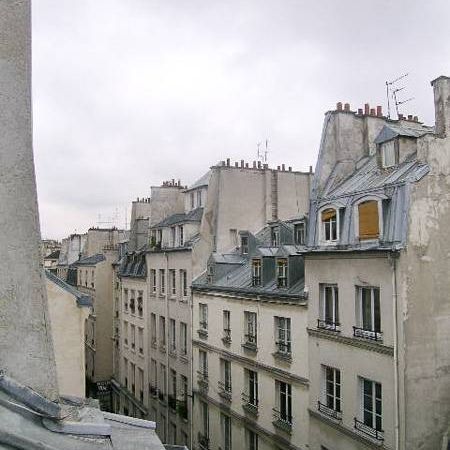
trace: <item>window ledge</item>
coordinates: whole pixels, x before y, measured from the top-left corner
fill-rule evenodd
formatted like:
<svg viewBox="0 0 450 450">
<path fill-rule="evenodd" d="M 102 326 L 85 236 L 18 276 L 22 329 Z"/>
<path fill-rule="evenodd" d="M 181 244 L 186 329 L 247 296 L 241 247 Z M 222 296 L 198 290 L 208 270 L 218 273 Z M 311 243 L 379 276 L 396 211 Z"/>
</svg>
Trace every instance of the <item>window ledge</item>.
<svg viewBox="0 0 450 450">
<path fill-rule="evenodd" d="M 292 424 L 288 422 L 286 422 L 280 419 L 276 419 L 278 420 L 274 420 L 272 423 L 275 427 L 281 430 L 290 434 L 292 433 Z"/>
<path fill-rule="evenodd" d="M 231 337 L 222 337 L 222 341 L 224 345 L 229 346 L 231 343 L 232 342 Z"/>
<path fill-rule="evenodd" d="M 208 336 L 208 331 L 204 329 L 198 329 L 197 332 L 199 336 L 200 337 L 204 339 L 206 339 Z"/>
<path fill-rule="evenodd" d="M 250 351 L 255 353 L 259 350 L 258 349 L 257 345 L 249 342 L 246 342 L 242 344 L 241 345 L 244 350 Z"/>
<path fill-rule="evenodd" d="M 242 404 L 242 407 L 244 410 L 246 412 L 253 415 L 254 416 L 258 416 L 259 412 L 258 410 L 258 406 L 252 404 L 250 403 L 246 402 Z"/>
<path fill-rule="evenodd" d="M 273 357 L 280 360 L 290 363 L 292 362 L 292 353 L 285 353 L 277 351 L 273 353 L 272 352 Z"/>
</svg>

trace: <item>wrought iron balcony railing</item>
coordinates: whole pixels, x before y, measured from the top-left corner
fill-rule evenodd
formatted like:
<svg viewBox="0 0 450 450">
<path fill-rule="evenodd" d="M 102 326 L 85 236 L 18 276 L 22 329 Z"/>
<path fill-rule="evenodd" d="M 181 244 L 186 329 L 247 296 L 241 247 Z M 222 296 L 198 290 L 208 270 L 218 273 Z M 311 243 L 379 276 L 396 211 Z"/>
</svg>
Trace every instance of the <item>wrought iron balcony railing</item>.
<svg viewBox="0 0 450 450">
<path fill-rule="evenodd" d="M 323 414 L 338 420 L 342 420 L 342 412 L 335 409 L 331 408 L 324 404 L 319 401 L 318 402 L 318 410 Z"/>
<path fill-rule="evenodd" d="M 331 331 L 339 331 L 340 323 L 332 321 L 328 319 L 318 319 L 317 322 L 317 327 L 321 329 L 325 329 Z"/>
<path fill-rule="evenodd" d="M 384 431 L 382 430 L 378 430 L 370 426 L 359 420 L 355 417 L 354 420 L 354 428 L 359 431 L 367 435 L 376 440 L 380 441 L 384 441 Z"/>
<path fill-rule="evenodd" d="M 383 333 L 380 331 L 370 330 L 359 327 L 353 326 L 353 333 L 354 337 L 377 341 L 382 341 L 383 339 Z"/>
</svg>

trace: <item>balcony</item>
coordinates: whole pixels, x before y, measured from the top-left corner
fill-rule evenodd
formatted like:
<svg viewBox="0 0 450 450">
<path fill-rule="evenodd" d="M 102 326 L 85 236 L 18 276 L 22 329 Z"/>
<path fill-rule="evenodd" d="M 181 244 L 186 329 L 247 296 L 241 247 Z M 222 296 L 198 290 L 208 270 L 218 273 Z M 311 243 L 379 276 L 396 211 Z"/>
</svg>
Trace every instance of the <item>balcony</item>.
<svg viewBox="0 0 450 450">
<path fill-rule="evenodd" d="M 187 400 L 181 400 L 177 401 L 177 412 L 182 419 L 187 420 L 188 418 L 188 411 Z"/>
<path fill-rule="evenodd" d="M 162 342 L 161 344 L 160 342 L 159 349 L 161 353 L 166 353 L 166 347 L 165 342 Z"/>
<path fill-rule="evenodd" d="M 156 348 L 157 348 L 157 341 L 156 337 L 152 337 L 151 340 L 151 347 Z"/>
<path fill-rule="evenodd" d="M 198 440 L 199 448 L 202 450 L 209 450 L 209 439 L 207 435 L 206 434 L 198 433 Z"/>
<path fill-rule="evenodd" d="M 209 386 L 208 373 L 204 371 L 197 371 L 197 382 L 198 386 L 201 391 L 207 391 Z"/>
<path fill-rule="evenodd" d="M 356 418 L 354 418 L 354 428 L 358 431 L 378 441 L 384 441 L 384 431 L 373 428 L 360 421 Z"/>
<path fill-rule="evenodd" d="M 342 420 L 342 412 L 329 407 L 319 401 L 318 402 L 318 411 L 327 416 L 337 420 Z"/>
<path fill-rule="evenodd" d="M 291 345 L 291 341 L 276 341 L 275 346 L 276 344 L 276 350 L 273 356 L 287 361 L 290 362 L 292 361 Z"/>
<path fill-rule="evenodd" d="M 291 433 L 292 429 L 292 416 L 288 415 L 286 412 L 282 412 L 277 409 L 273 408 L 273 420 L 272 422 L 275 427 L 279 429 L 288 433 Z"/>
<path fill-rule="evenodd" d="M 224 328 L 223 330 L 223 334 L 222 341 L 225 345 L 229 345 L 231 342 L 231 329 L 229 328 Z"/>
<path fill-rule="evenodd" d="M 245 339 L 243 344 L 242 345 L 243 348 L 250 351 L 257 352 L 257 336 L 254 334 L 245 334 L 244 337 Z"/>
<path fill-rule="evenodd" d="M 208 326 L 207 322 L 203 321 L 199 322 L 199 324 L 200 328 L 197 331 L 199 337 L 203 338 L 207 338 L 208 336 Z"/>
<path fill-rule="evenodd" d="M 382 342 L 383 338 L 383 333 L 379 331 L 369 330 L 359 327 L 357 327 L 353 326 L 353 333 L 354 337 L 370 340 Z"/>
<path fill-rule="evenodd" d="M 340 332 L 340 323 L 331 321 L 327 319 L 318 319 L 317 322 L 317 328 L 336 332 Z"/>
<path fill-rule="evenodd" d="M 258 399 L 257 399 L 253 396 L 251 396 L 246 393 L 242 393 L 242 406 L 245 411 L 255 416 L 259 415 L 258 414 Z"/>
<path fill-rule="evenodd" d="M 226 382 L 220 381 L 218 383 L 219 395 L 221 398 L 227 401 L 231 402 L 232 398 L 232 387 L 230 382 Z"/>
</svg>

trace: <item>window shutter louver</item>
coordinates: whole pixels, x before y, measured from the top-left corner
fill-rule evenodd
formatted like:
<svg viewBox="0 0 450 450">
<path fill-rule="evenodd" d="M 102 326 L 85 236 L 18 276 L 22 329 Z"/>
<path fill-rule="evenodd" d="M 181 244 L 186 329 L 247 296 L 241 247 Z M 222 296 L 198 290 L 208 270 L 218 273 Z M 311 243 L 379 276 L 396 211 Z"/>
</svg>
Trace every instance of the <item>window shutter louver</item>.
<svg viewBox="0 0 450 450">
<path fill-rule="evenodd" d="M 372 200 L 361 203 L 358 205 L 359 219 L 359 237 L 361 240 L 368 239 L 374 239 L 379 237 L 379 228 L 378 205 L 378 201 Z"/>
</svg>

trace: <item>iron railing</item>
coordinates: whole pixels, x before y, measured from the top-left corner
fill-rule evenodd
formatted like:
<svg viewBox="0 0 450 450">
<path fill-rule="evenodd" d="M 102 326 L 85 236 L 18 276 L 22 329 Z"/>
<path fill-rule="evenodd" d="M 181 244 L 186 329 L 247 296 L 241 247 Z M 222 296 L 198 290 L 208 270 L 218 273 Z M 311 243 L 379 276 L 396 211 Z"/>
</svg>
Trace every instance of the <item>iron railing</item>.
<svg viewBox="0 0 450 450">
<path fill-rule="evenodd" d="M 365 423 L 359 420 L 355 417 L 354 420 L 354 428 L 359 431 L 379 441 L 384 441 L 384 431 L 382 430 L 377 430 L 377 429 L 365 424 Z"/>
<path fill-rule="evenodd" d="M 382 341 L 383 339 L 383 333 L 380 331 L 370 330 L 359 327 L 353 326 L 353 333 L 354 337 L 355 337 L 372 340 L 377 341 Z"/>
<path fill-rule="evenodd" d="M 338 420 L 342 420 L 342 412 L 327 406 L 319 401 L 318 402 L 318 410 L 323 414 Z"/>
<path fill-rule="evenodd" d="M 333 331 L 339 331 L 340 323 L 338 322 L 334 322 L 328 319 L 318 319 L 317 322 L 317 327 L 319 328 L 328 330 Z"/>
</svg>

